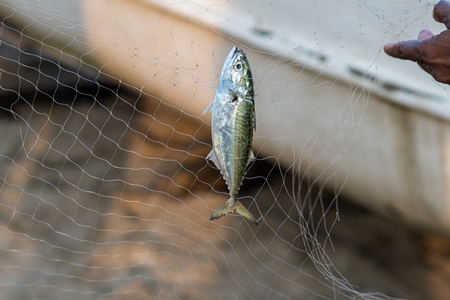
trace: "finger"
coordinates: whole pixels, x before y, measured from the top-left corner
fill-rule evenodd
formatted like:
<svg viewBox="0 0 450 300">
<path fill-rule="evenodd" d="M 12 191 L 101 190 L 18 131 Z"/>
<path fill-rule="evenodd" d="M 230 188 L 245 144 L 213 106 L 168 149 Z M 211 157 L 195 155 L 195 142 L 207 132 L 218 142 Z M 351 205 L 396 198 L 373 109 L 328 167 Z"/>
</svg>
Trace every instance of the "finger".
<svg viewBox="0 0 450 300">
<path fill-rule="evenodd" d="M 421 30 L 418 35 L 418 40 L 420 41 L 433 37 L 433 33 L 431 31 L 424 29 L 425 30 Z"/>
<path fill-rule="evenodd" d="M 442 0 L 440 0 L 434 7 L 433 13 L 433 17 L 436 21 L 444 24 L 449 30 L 450 26 L 450 2 Z"/>
<path fill-rule="evenodd" d="M 396 58 L 410 60 L 415 62 L 420 60 L 421 59 L 421 55 L 419 53 L 418 48 L 420 44 L 420 41 L 416 40 L 411 40 L 407 41 L 404 41 L 396 43 L 386 44 L 384 48 L 385 53 L 391 56 Z"/>
</svg>

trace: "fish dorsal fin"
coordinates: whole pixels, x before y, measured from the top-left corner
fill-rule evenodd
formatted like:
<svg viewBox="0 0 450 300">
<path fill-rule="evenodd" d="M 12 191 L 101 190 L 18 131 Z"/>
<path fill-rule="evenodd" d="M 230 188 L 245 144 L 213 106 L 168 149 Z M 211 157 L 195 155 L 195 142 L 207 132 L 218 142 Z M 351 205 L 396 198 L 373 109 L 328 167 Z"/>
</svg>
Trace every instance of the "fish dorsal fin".
<svg viewBox="0 0 450 300">
<path fill-rule="evenodd" d="M 255 107 L 253 107 L 253 130 L 256 131 L 256 116 Z"/>
</svg>

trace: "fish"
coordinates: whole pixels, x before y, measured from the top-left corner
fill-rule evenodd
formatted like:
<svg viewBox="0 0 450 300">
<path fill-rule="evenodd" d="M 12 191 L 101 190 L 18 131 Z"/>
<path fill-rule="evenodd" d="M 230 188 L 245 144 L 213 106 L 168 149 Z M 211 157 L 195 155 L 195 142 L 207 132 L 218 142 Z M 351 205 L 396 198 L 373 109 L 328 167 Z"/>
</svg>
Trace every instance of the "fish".
<svg viewBox="0 0 450 300">
<path fill-rule="evenodd" d="M 224 62 L 215 95 L 213 100 L 206 108 L 203 114 L 212 111 L 211 121 L 212 149 L 206 158 L 212 161 L 220 171 L 228 187 L 230 198 L 221 206 L 214 211 L 210 217 L 210 221 L 220 218 L 228 214 L 235 214 L 240 215 L 256 225 L 258 224 L 257 220 L 243 204 L 237 200 L 237 195 L 249 165 L 255 158 L 252 148 L 253 133 L 256 128 L 256 121 L 253 80 L 251 69 L 244 51 L 234 46 Z"/>
</svg>

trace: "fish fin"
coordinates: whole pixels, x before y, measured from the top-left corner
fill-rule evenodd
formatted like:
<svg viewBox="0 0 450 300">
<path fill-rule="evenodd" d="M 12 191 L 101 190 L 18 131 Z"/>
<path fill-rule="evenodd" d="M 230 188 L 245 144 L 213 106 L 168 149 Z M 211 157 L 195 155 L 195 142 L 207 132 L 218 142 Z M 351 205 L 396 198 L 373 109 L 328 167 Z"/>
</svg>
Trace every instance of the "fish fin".
<svg viewBox="0 0 450 300">
<path fill-rule="evenodd" d="M 253 130 L 256 131 L 256 112 L 254 106 L 253 109 Z"/>
<path fill-rule="evenodd" d="M 218 219 L 228 214 L 236 214 L 240 215 L 249 221 L 255 224 L 255 225 L 259 225 L 256 219 L 242 204 L 242 203 L 236 200 L 234 202 L 231 198 L 228 200 L 222 205 L 213 212 L 209 219 L 210 221 Z"/>
<path fill-rule="evenodd" d="M 250 154 L 247 164 L 247 168 L 254 159 L 255 161 L 255 156 L 252 150 L 251 149 Z"/>
<path fill-rule="evenodd" d="M 211 102 L 205 109 L 202 114 L 206 114 L 208 112 L 212 110 L 213 104 L 215 102 Z"/>
<path fill-rule="evenodd" d="M 236 102 L 238 100 L 238 96 L 237 95 L 233 90 L 229 89 L 228 91 L 229 91 L 230 98 L 231 97 L 229 102 L 232 103 L 232 102 Z"/>
<path fill-rule="evenodd" d="M 214 149 L 212 149 L 209 153 L 206 158 L 207 159 L 211 160 L 218 169 L 220 169 L 220 168 L 216 155 L 214 151 Z"/>
</svg>

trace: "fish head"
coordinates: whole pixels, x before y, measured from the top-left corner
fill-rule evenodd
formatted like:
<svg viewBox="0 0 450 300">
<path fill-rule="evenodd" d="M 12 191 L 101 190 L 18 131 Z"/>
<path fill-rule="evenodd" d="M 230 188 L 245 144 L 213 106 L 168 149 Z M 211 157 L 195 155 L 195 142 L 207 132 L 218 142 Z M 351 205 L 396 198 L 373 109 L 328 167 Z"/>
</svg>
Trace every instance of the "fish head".
<svg viewBox="0 0 450 300">
<path fill-rule="evenodd" d="M 222 73 L 223 78 L 226 78 L 231 84 L 230 88 L 236 95 L 244 97 L 249 96 L 253 97 L 254 93 L 253 88 L 253 79 L 252 74 L 249 63 L 245 54 L 243 50 L 239 49 L 235 46 L 230 52 L 224 64 L 224 67 Z"/>
</svg>

